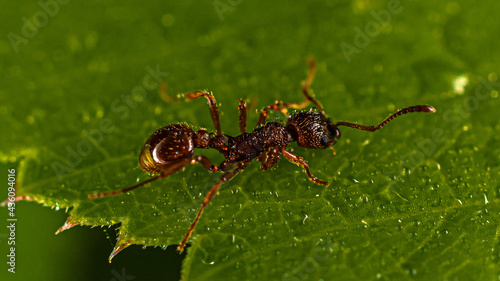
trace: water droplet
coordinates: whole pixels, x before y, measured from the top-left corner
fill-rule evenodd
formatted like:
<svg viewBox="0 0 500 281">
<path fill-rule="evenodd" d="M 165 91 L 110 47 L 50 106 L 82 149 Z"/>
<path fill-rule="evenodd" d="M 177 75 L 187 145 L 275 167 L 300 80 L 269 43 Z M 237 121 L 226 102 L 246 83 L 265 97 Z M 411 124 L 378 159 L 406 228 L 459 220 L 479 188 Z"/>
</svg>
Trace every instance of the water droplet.
<svg viewBox="0 0 500 281">
<path fill-rule="evenodd" d="M 207 261 L 203 260 L 201 261 L 205 264 L 211 265 L 215 264 L 215 261 Z"/>
<path fill-rule="evenodd" d="M 465 76 L 464 75 L 460 75 L 453 80 L 453 89 L 456 94 L 461 95 L 463 94 L 466 86 L 467 86 L 468 82 L 468 78 Z"/>
<path fill-rule="evenodd" d="M 490 203 L 489 202 L 487 197 L 485 193 L 483 194 L 485 203 L 486 204 Z"/>
</svg>

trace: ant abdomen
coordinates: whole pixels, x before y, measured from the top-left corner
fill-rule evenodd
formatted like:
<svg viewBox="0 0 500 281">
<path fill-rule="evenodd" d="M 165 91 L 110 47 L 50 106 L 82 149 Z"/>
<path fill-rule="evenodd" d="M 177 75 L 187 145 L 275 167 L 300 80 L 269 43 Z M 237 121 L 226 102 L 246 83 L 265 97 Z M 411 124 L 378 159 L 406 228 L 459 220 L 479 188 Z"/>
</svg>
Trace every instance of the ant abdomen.
<svg viewBox="0 0 500 281">
<path fill-rule="evenodd" d="M 147 172 L 155 174 L 161 172 L 167 166 L 173 162 L 182 159 L 191 158 L 194 152 L 195 145 L 194 140 L 195 133 L 189 126 L 182 124 L 173 124 L 159 129 L 149 137 L 142 149 L 140 154 L 139 161 L 140 167 Z"/>
</svg>

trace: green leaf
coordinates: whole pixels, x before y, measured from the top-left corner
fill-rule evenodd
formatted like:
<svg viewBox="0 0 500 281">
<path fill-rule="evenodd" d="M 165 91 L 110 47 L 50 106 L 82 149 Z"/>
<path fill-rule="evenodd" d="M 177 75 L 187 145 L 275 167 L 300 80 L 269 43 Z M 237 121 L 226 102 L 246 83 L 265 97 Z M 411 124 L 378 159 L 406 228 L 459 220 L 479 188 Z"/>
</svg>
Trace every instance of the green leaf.
<svg viewBox="0 0 500 281">
<path fill-rule="evenodd" d="M 307 72 L 306 58 L 314 55 L 319 67 L 312 89 L 331 119 L 374 125 L 398 108 L 416 104 L 429 104 L 437 108 L 437 114 L 411 114 L 395 119 L 380 131 L 371 133 L 345 128 L 334 150 L 307 150 L 291 145 L 295 152 L 305 158 L 315 176 L 331 183 L 328 188 L 311 183 L 301 168 L 282 160 L 270 171 L 261 171 L 257 162 L 229 182 L 223 184 L 219 194 L 206 209 L 190 241 L 182 271 L 184 280 L 306 280 L 427 279 L 492 280 L 498 278 L 500 201 L 499 167 L 498 76 L 498 4 L 492 0 L 472 4 L 464 1 L 438 3 L 366 1 L 327 3 L 322 1 L 293 4 L 285 2 L 262 2 L 166 3 L 158 1 L 139 5 L 133 2 L 117 8 L 114 4 L 72 2 L 59 6 L 60 11 L 24 43 L 17 45 L 17 55 L 8 40 L 0 43 L 3 77 L 0 89 L 0 115 L 5 133 L 0 136 L 2 167 L 17 167 L 17 196 L 68 212 L 69 219 L 62 230 L 78 225 L 105 226 L 119 224 L 119 236 L 113 255 L 131 244 L 164 247 L 180 243 L 208 190 L 217 182 L 221 174 L 211 174 L 196 164 L 177 174 L 122 195 L 93 200 L 87 199 L 87 194 L 125 188 L 150 177 L 137 166 L 140 149 L 150 134 L 160 127 L 180 121 L 213 130 L 206 101 L 198 100 L 187 103 L 168 103 L 158 95 L 157 81 L 166 80 L 169 94 L 202 89 L 212 90 L 220 106 L 223 132 L 237 136 L 237 101 L 241 96 L 257 104 L 249 113 L 249 124 L 256 124 L 258 110 L 278 99 L 294 102 L 303 100 L 299 90 Z M 22 17 L 42 9 L 34 3 L 26 3 L 13 15 L 2 14 L 8 30 L 22 36 Z M 224 159 L 213 151 L 199 151 L 218 164 Z M 377 20 L 388 22 L 377 30 Z M 354 53 L 342 53 L 347 45 Z M 282 122 L 286 116 L 272 114 Z"/>
</svg>

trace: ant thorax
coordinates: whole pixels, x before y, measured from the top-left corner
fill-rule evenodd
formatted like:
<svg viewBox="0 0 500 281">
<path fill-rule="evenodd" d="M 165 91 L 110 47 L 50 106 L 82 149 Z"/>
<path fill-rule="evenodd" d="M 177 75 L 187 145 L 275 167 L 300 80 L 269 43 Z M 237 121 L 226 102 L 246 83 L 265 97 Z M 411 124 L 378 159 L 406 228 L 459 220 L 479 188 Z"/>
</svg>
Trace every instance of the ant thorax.
<svg viewBox="0 0 500 281">
<path fill-rule="evenodd" d="M 268 122 L 263 126 L 256 129 L 250 133 L 244 133 L 238 136 L 228 138 L 227 148 L 228 148 L 226 157 L 229 162 L 250 161 L 263 153 L 268 148 L 284 148 L 293 140 L 291 135 L 287 131 L 284 125 L 274 122 Z"/>
</svg>

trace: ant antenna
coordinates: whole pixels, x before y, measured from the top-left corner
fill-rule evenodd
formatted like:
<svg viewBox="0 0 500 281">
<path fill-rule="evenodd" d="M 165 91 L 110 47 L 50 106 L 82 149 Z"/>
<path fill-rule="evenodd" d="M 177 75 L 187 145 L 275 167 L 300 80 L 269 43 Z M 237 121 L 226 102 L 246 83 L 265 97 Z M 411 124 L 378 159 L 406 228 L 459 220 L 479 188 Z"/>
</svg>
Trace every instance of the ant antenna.
<svg viewBox="0 0 500 281">
<path fill-rule="evenodd" d="M 345 122 L 339 122 L 333 125 L 334 129 L 335 128 L 339 126 L 346 126 L 360 130 L 368 131 L 372 132 L 377 130 L 381 128 L 390 121 L 395 118 L 401 115 L 408 113 L 415 112 L 433 113 L 437 110 L 431 106 L 425 105 L 417 105 L 401 109 L 391 115 L 382 122 L 376 126 L 368 126 Z"/>
<path fill-rule="evenodd" d="M 127 188 L 106 192 L 90 194 L 88 196 L 89 199 L 93 199 L 100 198 L 108 196 L 120 194 L 125 193 L 131 190 L 135 189 L 144 185 L 160 178 L 160 176 L 156 176 L 145 181 L 137 184 L 133 186 Z"/>
</svg>

